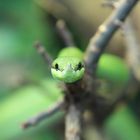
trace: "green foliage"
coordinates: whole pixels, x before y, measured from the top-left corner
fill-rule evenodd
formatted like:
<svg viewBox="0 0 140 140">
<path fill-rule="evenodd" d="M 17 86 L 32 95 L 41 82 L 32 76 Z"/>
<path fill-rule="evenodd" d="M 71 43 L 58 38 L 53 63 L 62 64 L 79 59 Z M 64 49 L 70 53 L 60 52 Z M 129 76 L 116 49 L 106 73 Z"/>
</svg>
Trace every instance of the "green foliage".
<svg viewBox="0 0 140 140">
<path fill-rule="evenodd" d="M 119 109 L 115 111 L 116 112 L 112 114 L 107 120 L 105 124 L 105 130 L 109 138 L 109 140 L 115 140 L 113 139 L 122 140 L 139 140 L 140 138 L 140 127 L 136 117 L 133 113 L 131 109 L 130 111 L 130 108 L 124 106 L 124 107 L 117 108 Z"/>
<path fill-rule="evenodd" d="M 12 93 L 6 98 L 0 102 L 0 109 L 1 113 L 0 118 L 0 131 L 1 131 L 0 135 L 0 139 L 5 139 L 3 140 L 10 139 L 14 139 L 24 136 L 24 139 L 31 139 L 36 140 L 39 138 L 45 138 L 50 137 L 51 140 L 55 140 L 56 136 L 55 135 L 53 139 L 53 129 L 51 131 L 47 128 L 51 125 L 53 125 L 54 122 L 59 121 L 62 116 L 63 113 L 61 112 L 58 113 L 52 117 L 48 119 L 40 125 L 39 125 L 34 128 L 33 128 L 26 130 L 22 130 L 21 128 L 21 124 L 32 116 L 37 114 L 41 111 L 45 110 L 53 104 L 57 99 L 61 97 L 61 92 L 57 87 L 55 82 L 51 80 L 47 80 L 40 82 L 40 86 L 28 86 L 18 90 Z M 45 127 L 46 131 L 43 130 Z M 35 136 L 39 135 L 38 136 L 38 137 Z"/>
<path fill-rule="evenodd" d="M 33 0 L 17 1 L 19 0 L 10 1 L 6 0 L 1 2 L 0 7 L 0 39 L 1 37 L 0 44 L 0 65 L 1 69 L 0 70 L 0 96 L 4 94 L 9 93 L 11 89 L 14 89 L 19 87 L 24 83 L 28 83 L 35 81 L 35 82 L 42 78 L 42 77 L 46 76 L 46 73 L 48 73 L 45 68 L 48 67 L 44 63 L 42 59 L 38 54 L 33 46 L 36 40 L 40 40 L 46 47 L 46 48 L 52 55 L 53 57 L 58 51 L 60 46 L 58 41 L 55 35 L 52 25 L 48 22 L 47 13 L 44 13 L 39 7 Z M 13 79 L 17 79 L 17 81 L 12 81 L 12 84 L 10 78 L 13 77 Z M 52 46 L 57 46 L 54 50 Z"/>
<path fill-rule="evenodd" d="M 44 139 L 53 140 L 58 139 L 57 134 L 53 135 L 53 130 L 47 128 L 46 126 L 48 126 L 57 120 L 62 114 L 57 114 L 52 118 L 48 120 L 40 125 L 34 128 L 24 131 L 20 127 L 22 122 L 28 119 L 32 116 L 35 115 L 41 111 L 45 110 L 55 102 L 61 96 L 60 92 L 56 86 L 56 83 L 48 79 L 49 75 L 46 78 L 46 65 L 38 54 L 33 46 L 36 40 L 40 40 L 46 47 L 47 50 L 54 56 L 58 52 L 59 48 L 59 43 L 56 37 L 53 29 L 51 24 L 47 20 L 47 14 L 42 11 L 36 4 L 33 0 L 27 0 L 21 1 L 17 0 L 11 1 L 6 0 L 0 2 L 0 52 L 0 108 L 1 112 L 0 119 L 0 139 L 6 140 L 11 139 L 16 140 L 34 139 L 32 140 Z M 51 46 L 57 46 L 55 49 Z M 45 76 L 46 80 L 42 80 Z"/>
<path fill-rule="evenodd" d="M 130 73 L 127 66 L 126 65 L 121 58 L 118 57 L 110 54 L 104 54 L 103 56 L 102 54 L 100 61 L 99 59 L 99 64 L 97 70 L 97 75 L 102 78 L 107 79 L 114 83 L 118 85 L 122 85 L 122 86 L 126 85 L 126 84 L 128 81 L 130 77 Z"/>
</svg>

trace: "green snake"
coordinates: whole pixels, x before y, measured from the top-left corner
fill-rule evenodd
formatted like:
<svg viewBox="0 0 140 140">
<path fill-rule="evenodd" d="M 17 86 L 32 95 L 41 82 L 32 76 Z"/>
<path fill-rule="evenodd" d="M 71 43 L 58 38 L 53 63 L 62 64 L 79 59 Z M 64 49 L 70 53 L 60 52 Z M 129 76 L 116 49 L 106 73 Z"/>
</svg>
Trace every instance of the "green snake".
<svg viewBox="0 0 140 140">
<path fill-rule="evenodd" d="M 62 49 L 58 55 L 58 57 L 53 61 L 51 70 L 52 76 L 56 79 L 57 79 L 66 83 L 73 83 L 83 78 L 85 72 L 85 68 L 83 60 L 84 54 L 79 48 L 75 47 L 69 47 Z M 100 59 L 99 62 L 97 69 L 97 77 L 107 79 L 113 82 L 116 82 L 122 84 L 127 82 L 129 77 L 129 72 L 127 67 L 121 58 L 118 57 L 114 55 L 108 54 L 103 54 Z"/>
</svg>

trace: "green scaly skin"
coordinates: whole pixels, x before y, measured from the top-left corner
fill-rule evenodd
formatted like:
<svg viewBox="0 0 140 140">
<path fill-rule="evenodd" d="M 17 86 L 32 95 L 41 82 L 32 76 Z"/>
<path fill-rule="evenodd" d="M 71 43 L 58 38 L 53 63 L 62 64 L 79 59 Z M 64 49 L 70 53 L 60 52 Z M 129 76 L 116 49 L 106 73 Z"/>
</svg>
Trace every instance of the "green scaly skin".
<svg viewBox="0 0 140 140">
<path fill-rule="evenodd" d="M 73 83 L 82 78 L 84 74 L 85 70 L 84 64 L 83 61 L 83 52 L 79 49 L 75 47 L 67 47 L 69 48 L 64 48 L 59 54 L 57 58 L 53 61 L 51 70 L 52 76 L 56 79 L 60 80 L 66 83 Z M 99 62 L 97 69 L 97 77 L 109 80 L 120 84 L 124 84 L 128 81 L 129 77 L 129 72 L 127 67 L 120 57 L 119 59 L 119 57 L 109 54 L 103 54 L 100 59 Z"/>
</svg>

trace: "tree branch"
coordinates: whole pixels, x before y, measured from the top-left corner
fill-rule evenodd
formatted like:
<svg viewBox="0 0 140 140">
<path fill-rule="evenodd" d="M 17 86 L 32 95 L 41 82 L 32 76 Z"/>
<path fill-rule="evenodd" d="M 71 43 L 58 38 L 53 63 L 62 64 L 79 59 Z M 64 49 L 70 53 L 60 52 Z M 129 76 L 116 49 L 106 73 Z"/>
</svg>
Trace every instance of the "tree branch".
<svg viewBox="0 0 140 140">
<path fill-rule="evenodd" d="M 32 127 L 30 126 L 35 126 L 36 125 L 45 119 L 50 117 L 60 110 L 60 108 L 61 110 L 64 105 L 64 100 L 60 99 L 62 100 L 57 101 L 54 105 L 45 111 L 40 113 L 37 115 L 33 117 L 24 123 L 22 124 L 22 128 L 26 129 L 27 128 Z"/>
<path fill-rule="evenodd" d="M 72 36 L 65 23 L 64 20 L 58 20 L 56 24 L 57 29 L 60 36 L 63 40 L 66 46 L 75 46 L 75 44 Z"/>
<path fill-rule="evenodd" d="M 77 105 L 71 104 L 68 109 L 66 116 L 65 123 L 65 134 L 66 140 L 81 140 L 82 135 L 81 137 L 82 125 L 81 127 L 82 121 L 81 123 L 82 119 L 82 113 L 80 109 L 75 106 Z"/>
<path fill-rule="evenodd" d="M 37 50 L 38 53 L 42 56 L 44 60 L 47 64 L 47 65 L 51 66 L 52 62 L 52 58 L 50 56 L 46 51 L 44 46 L 38 41 L 34 44 L 34 46 Z"/>
<path fill-rule="evenodd" d="M 126 47 L 126 55 L 128 63 L 130 66 L 135 77 L 139 82 L 140 80 L 140 42 L 139 42 L 135 32 L 135 30 L 132 23 L 131 19 L 129 19 L 131 18 L 127 19 L 126 23 L 124 24 L 123 29 L 125 39 Z"/>
<path fill-rule="evenodd" d="M 110 17 L 101 25 L 93 38 L 91 38 L 90 42 L 87 48 L 85 55 L 85 61 L 87 68 L 88 71 L 92 74 L 94 74 L 96 69 L 95 69 L 99 59 L 106 46 L 112 37 L 115 32 L 119 27 L 119 24 L 117 23 L 123 22 L 128 15 L 129 13 L 136 4 L 139 1 L 137 0 L 121 0 L 118 4 L 118 6 L 114 11 Z"/>
</svg>

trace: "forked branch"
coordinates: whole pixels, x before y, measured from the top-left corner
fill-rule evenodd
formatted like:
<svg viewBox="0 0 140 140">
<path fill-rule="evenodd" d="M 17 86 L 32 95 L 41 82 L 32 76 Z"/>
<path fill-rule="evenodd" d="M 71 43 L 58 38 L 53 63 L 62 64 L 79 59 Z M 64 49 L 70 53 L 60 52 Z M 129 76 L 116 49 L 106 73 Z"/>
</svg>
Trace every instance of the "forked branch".
<svg viewBox="0 0 140 140">
<path fill-rule="evenodd" d="M 95 36 L 92 37 L 86 51 L 85 56 L 85 60 L 87 68 L 88 71 L 92 74 L 94 74 L 96 66 L 101 55 L 105 48 L 115 32 L 120 26 L 120 23 L 123 22 L 128 15 L 132 9 L 136 4 L 139 1 L 137 0 L 120 0 L 117 7 L 111 15 L 99 28 L 95 35 Z"/>
</svg>

